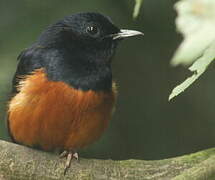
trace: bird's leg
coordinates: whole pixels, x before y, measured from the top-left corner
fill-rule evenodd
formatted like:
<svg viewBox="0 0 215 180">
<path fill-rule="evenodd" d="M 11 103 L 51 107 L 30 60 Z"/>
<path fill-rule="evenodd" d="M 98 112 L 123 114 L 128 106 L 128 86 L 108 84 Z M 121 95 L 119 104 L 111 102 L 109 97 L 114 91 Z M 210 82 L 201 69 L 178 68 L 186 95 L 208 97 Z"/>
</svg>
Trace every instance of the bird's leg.
<svg viewBox="0 0 215 180">
<path fill-rule="evenodd" d="M 70 151 L 67 156 L 67 158 L 64 171 L 64 175 L 66 175 L 66 173 L 69 168 L 71 164 L 71 161 L 73 157 L 73 152 Z"/>
<path fill-rule="evenodd" d="M 65 175 L 71 164 L 71 161 L 74 157 L 77 161 L 79 159 L 78 154 L 77 152 L 73 150 L 68 150 L 70 151 L 64 151 L 60 154 L 60 158 L 62 158 L 66 157 L 67 158 L 64 171 L 64 175 Z"/>
</svg>

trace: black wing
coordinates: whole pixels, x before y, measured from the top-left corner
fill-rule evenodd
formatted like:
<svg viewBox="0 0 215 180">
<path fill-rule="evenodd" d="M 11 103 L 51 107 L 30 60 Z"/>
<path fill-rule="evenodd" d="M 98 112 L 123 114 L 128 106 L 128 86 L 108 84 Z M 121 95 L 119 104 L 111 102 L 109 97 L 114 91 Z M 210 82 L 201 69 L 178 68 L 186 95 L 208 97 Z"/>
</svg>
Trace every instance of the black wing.
<svg viewBox="0 0 215 180">
<path fill-rule="evenodd" d="M 17 59 L 18 59 L 19 63 L 18 64 L 17 69 L 13 78 L 12 83 L 12 96 L 18 93 L 17 86 L 19 82 L 21 77 L 29 74 L 35 70 L 36 69 L 38 69 L 42 67 L 41 58 L 41 51 L 43 51 L 43 48 L 39 46 L 35 47 L 32 47 L 21 52 Z"/>
</svg>

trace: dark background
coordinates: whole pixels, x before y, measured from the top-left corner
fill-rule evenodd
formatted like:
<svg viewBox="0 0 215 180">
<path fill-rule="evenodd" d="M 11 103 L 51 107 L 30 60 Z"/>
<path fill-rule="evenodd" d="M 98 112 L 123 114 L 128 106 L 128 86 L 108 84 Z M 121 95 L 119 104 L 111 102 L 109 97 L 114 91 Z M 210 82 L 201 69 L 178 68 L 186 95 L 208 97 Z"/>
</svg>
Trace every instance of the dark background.
<svg viewBox="0 0 215 180">
<path fill-rule="evenodd" d="M 17 1 L 7 0 L 0 0 L 0 110 L 1 114 L 0 129 L 0 139 L 8 139 L 5 128 L 4 119 L 8 97 L 10 90 L 11 79 L 17 64 L 16 58 L 20 51 L 29 46 L 46 26 L 69 14 L 82 11 L 95 11 L 103 13 L 110 16 L 117 25 L 122 28 L 133 29 L 143 31 L 146 35 L 142 38 L 134 38 L 124 41 L 118 49 L 115 59 L 113 63 L 114 75 L 119 87 L 119 97 L 116 112 L 112 120 L 109 128 L 99 141 L 87 148 L 81 151 L 80 156 L 85 157 L 124 159 L 134 158 L 143 159 L 158 159 L 170 157 L 193 152 L 215 146 L 215 102 L 213 99 L 215 98 L 214 65 L 211 66 L 204 75 L 183 94 L 175 98 L 172 102 L 168 102 L 168 96 L 174 86 L 183 80 L 189 73 L 183 67 L 171 68 L 169 62 L 174 52 L 182 39 L 180 35 L 175 32 L 175 26 L 174 21 L 176 14 L 173 8 L 173 4 L 177 1 L 169 0 L 162 1 L 154 0 L 145 0 L 139 16 L 137 20 L 132 20 L 132 13 L 134 4 L 134 0 L 94 0 L 90 1 L 82 0 L 77 1 L 69 0 L 64 0 L 60 1 L 54 0 L 21 0 Z"/>
</svg>

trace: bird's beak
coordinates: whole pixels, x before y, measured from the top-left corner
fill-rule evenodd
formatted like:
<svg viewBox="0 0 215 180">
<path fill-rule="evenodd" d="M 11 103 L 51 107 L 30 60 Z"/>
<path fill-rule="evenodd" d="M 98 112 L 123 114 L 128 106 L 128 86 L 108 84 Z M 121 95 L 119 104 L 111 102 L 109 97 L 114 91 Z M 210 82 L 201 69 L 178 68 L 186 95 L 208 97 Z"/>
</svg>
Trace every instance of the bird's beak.
<svg viewBox="0 0 215 180">
<path fill-rule="evenodd" d="M 110 35 L 113 37 L 113 40 L 122 39 L 129 37 L 141 35 L 144 35 L 144 33 L 141 33 L 143 32 L 133 30 L 121 29 L 119 33 L 114 34 Z"/>
</svg>

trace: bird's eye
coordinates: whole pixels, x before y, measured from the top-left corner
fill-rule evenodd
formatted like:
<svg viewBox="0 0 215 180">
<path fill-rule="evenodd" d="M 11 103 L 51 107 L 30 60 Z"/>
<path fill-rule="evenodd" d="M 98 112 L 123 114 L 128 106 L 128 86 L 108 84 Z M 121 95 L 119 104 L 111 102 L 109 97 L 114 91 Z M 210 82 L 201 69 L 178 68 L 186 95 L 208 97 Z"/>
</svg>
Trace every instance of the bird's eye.
<svg viewBox="0 0 215 180">
<path fill-rule="evenodd" d="M 95 36 L 99 34 L 99 30 L 97 26 L 93 25 L 87 27 L 86 32 L 92 36 Z"/>
</svg>

